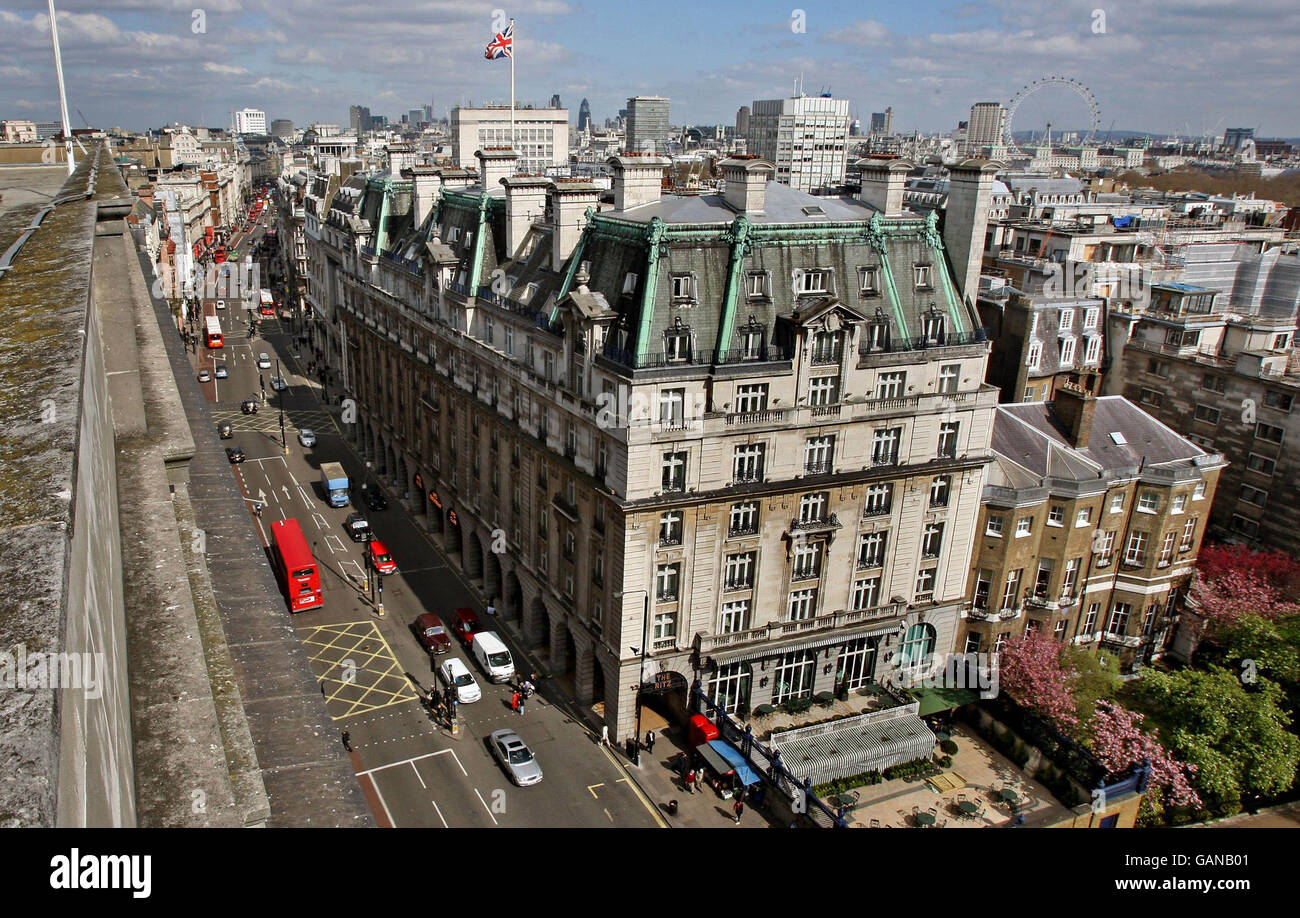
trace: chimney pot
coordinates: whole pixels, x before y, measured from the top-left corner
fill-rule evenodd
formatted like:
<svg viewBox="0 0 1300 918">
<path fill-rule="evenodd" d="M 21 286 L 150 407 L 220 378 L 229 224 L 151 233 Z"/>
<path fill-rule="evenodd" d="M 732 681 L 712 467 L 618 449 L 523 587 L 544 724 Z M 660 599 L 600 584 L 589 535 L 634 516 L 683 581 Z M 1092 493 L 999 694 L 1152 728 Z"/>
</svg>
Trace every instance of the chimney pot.
<svg viewBox="0 0 1300 918">
<path fill-rule="evenodd" d="M 616 210 L 623 211 L 660 200 L 664 171 L 669 164 L 668 160 L 657 155 L 639 154 L 622 154 L 608 158 L 606 164 L 613 176 L 614 205 Z"/>
<path fill-rule="evenodd" d="M 763 214 L 765 209 L 766 186 L 776 172 L 772 164 L 755 156 L 746 155 L 732 157 L 719 164 L 725 181 L 724 200 L 728 206 L 740 213 Z"/>
<path fill-rule="evenodd" d="M 1055 391 L 1052 404 L 1052 411 L 1063 428 L 1067 437 L 1075 448 L 1083 449 L 1088 446 L 1095 413 L 1096 398 L 1084 387 L 1074 383 L 1061 383 Z"/>
<path fill-rule="evenodd" d="M 908 173 L 915 168 L 911 162 L 898 158 L 869 157 L 858 161 L 862 185 L 858 200 L 875 208 L 885 217 L 894 217 L 903 215 L 904 190 Z"/>
</svg>

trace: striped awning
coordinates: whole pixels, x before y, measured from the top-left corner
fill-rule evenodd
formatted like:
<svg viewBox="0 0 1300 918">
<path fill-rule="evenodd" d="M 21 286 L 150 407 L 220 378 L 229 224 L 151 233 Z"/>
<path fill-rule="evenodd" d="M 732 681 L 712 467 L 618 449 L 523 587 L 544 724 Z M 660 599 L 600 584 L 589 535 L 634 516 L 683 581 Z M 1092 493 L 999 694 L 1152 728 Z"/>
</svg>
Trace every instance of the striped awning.
<svg viewBox="0 0 1300 918">
<path fill-rule="evenodd" d="M 816 784 L 931 756 L 936 740 L 935 735 L 918 715 L 910 713 L 879 721 L 853 722 L 843 729 L 777 738 L 776 745 L 788 770 L 798 778 L 809 778 Z"/>
</svg>

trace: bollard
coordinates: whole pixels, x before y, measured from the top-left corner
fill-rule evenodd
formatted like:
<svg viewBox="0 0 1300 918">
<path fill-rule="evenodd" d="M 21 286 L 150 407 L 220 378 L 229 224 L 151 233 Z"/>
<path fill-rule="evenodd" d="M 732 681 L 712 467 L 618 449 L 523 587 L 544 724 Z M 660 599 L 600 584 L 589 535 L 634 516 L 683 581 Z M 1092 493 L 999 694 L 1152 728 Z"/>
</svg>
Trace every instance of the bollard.
<svg viewBox="0 0 1300 918">
<path fill-rule="evenodd" d="M 667 811 L 670 816 L 677 816 L 678 812 L 678 800 L 673 799 L 668 802 Z"/>
</svg>

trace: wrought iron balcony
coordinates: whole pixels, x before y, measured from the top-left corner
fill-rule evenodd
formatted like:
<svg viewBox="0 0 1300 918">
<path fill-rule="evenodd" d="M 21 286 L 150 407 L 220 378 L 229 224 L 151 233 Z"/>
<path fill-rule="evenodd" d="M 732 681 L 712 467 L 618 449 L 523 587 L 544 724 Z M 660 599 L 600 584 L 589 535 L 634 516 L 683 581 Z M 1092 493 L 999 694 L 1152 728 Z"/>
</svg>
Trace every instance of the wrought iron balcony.
<svg viewBox="0 0 1300 918">
<path fill-rule="evenodd" d="M 804 474 L 809 475 L 830 474 L 833 470 L 833 462 L 828 460 L 820 462 L 807 462 L 804 467 Z"/>
<path fill-rule="evenodd" d="M 729 578 L 724 581 L 724 590 L 729 591 L 748 590 L 753 588 L 753 575 L 743 577 Z"/>
<path fill-rule="evenodd" d="M 763 480 L 763 473 L 761 469 L 756 469 L 750 470 L 742 469 L 733 471 L 733 483 L 744 483 L 757 482 Z"/>
<path fill-rule="evenodd" d="M 796 519 L 791 522 L 791 531 L 819 531 L 842 528 L 837 514 L 833 513 L 825 517 L 806 520 Z"/>
<path fill-rule="evenodd" d="M 809 566 L 797 567 L 792 570 L 792 581 L 805 581 L 817 579 L 820 575 L 820 565 L 811 565 Z"/>
<path fill-rule="evenodd" d="M 740 537 L 751 536 L 757 534 L 760 527 L 756 524 L 751 525 L 732 527 L 728 529 L 728 537 Z"/>
<path fill-rule="evenodd" d="M 658 543 L 660 547 L 674 547 L 682 545 L 682 536 L 666 537 L 661 536 Z"/>
<path fill-rule="evenodd" d="M 877 506 L 873 506 L 869 505 L 864 508 L 862 516 L 865 518 L 869 517 L 886 516 L 891 514 L 892 510 L 892 502 Z"/>
</svg>

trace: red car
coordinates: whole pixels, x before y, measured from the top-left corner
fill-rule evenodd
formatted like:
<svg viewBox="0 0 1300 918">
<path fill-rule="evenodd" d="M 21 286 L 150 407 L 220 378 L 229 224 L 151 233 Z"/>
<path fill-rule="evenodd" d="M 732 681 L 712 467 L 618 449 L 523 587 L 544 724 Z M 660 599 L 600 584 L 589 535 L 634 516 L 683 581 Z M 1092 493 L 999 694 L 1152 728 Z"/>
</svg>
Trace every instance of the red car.
<svg viewBox="0 0 1300 918">
<path fill-rule="evenodd" d="M 368 543 L 368 549 L 372 567 L 380 573 L 386 575 L 395 573 L 397 569 L 395 561 L 384 543 L 378 540 L 373 540 Z"/>
<path fill-rule="evenodd" d="M 425 649 L 431 655 L 448 652 L 451 647 L 451 641 L 448 631 L 439 617 L 432 613 L 424 613 L 417 617 L 412 626 Z"/>
<path fill-rule="evenodd" d="M 475 612 L 466 606 L 455 610 L 452 617 L 452 629 L 466 644 L 472 644 L 476 633 L 486 630 L 481 624 Z"/>
</svg>

